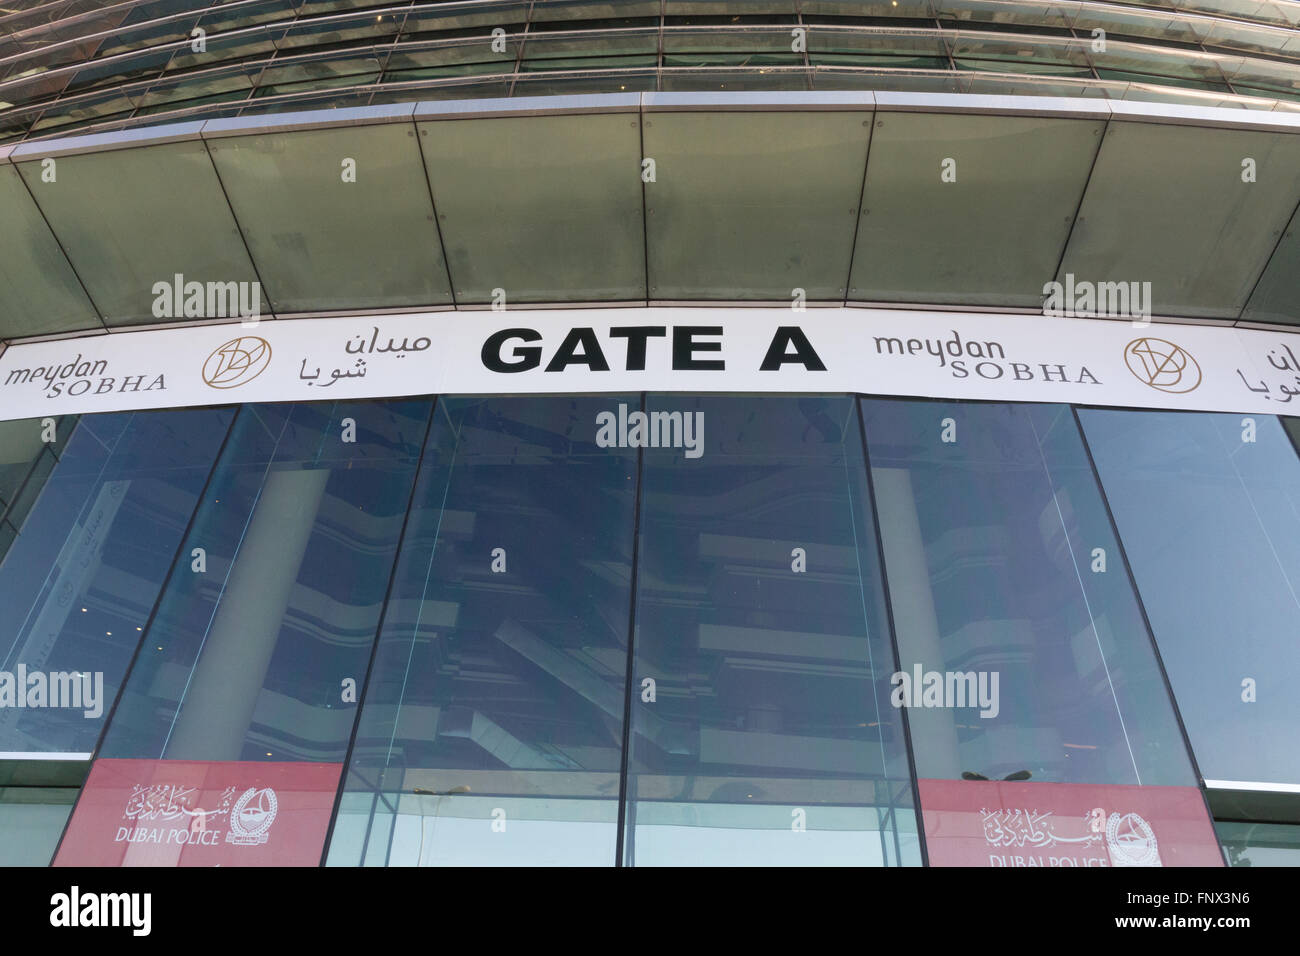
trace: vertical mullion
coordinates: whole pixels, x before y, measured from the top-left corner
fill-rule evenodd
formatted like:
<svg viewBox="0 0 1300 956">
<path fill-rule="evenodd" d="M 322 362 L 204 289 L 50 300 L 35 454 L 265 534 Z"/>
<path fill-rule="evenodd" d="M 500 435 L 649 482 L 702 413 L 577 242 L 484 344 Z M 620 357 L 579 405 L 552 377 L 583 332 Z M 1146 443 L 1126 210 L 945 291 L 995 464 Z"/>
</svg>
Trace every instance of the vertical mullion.
<svg viewBox="0 0 1300 956">
<path fill-rule="evenodd" d="M 362 684 L 350 733 L 341 774 L 322 849 L 320 866 L 324 866 L 327 859 L 342 798 L 345 792 L 355 746 L 358 729 L 375 660 L 380 642 L 409 522 L 419 484 L 433 422 L 438 408 L 439 396 L 433 396 L 424 436 L 418 451 L 407 504 L 395 549 L 384 598 Z M 390 833 L 395 830 L 398 807 L 394 807 L 394 819 Z M 375 792 L 380 790 L 376 779 Z"/>
<path fill-rule="evenodd" d="M 866 438 L 861 395 L 856 395 L 855 399 L 860 437 L 866 474 L 868 499 L 877 548 L 878 561 L 891 648 L 894 658 L 896 672 L 901 670 L 901 659 L 897 642 L 889 581 L 879 523 L 876 518 L 877 508 L 868 444 Z M 917 825 L 918 842 L 923 866 L 929 866 L 929 860 L 914 755 L 914 750 L 907 707 L 899 708 L 903 727 L 905 747 L 911 787 L 913 808 Z"/>
<path fill-rule="evenodd" d="M 627 812 L 629 761 L 631 741 L 630 729 L 632 698 L 634 690 L 635 634 L 636 620 L 641 507 L 643 493 L 644 447 L 638 447 L 637 458 L 637 479 L 635 485 L 635 494 L 629 603 L 628 643 L 626 663 L 622 746 L 617 823 L 615 867 L 624 867 L 625 835 Z M 647 405 L 647 393 L 642 392 L 640 396 L 640 410 L 644 415 Z"/>
</svg>

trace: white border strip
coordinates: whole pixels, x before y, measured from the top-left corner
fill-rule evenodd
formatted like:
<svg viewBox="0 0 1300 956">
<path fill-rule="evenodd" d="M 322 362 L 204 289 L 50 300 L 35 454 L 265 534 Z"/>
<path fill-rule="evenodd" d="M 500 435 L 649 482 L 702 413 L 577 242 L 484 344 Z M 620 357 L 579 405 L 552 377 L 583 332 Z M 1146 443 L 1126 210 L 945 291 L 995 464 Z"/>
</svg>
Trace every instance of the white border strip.
<svg viewBox="0 0 1300 956">
<path fill-rule="evenodd" d="M 1300 794 L 1300 784 L 1287 784 L 1259 782 L 1210 780 L 1206 779 L 1204 784 L 1208 790 L 1270 792 L 1277 793 Z"/>
</svg>

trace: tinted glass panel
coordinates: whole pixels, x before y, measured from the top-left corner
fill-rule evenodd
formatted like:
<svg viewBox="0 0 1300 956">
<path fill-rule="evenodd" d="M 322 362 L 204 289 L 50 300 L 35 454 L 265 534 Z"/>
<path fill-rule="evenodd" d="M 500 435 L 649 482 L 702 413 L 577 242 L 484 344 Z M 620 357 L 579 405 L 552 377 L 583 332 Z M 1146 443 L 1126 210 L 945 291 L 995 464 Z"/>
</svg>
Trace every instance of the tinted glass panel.
<svg viewBox="0 0 1300 956">
<path fill-rule="evenodd" d="M 32 474 L 16 497 L 18 507 L 29 509 L 0 567 L 0 669 L 14 675 L 20 667 L 54 680 L 54 675 L 91 674 L 79 688 L 99 698 L 91 708 L 0 706 L 0 751 L 91 752 L 97 740 L 232 417 L 232 411 L 201 409 L 169 412 L 119 413 L 86 416 L 51 443 L 58 465 Z M 44 430 L 40 419 L 20 423 L 38 437 Z"/>
<path fill-rule="evenodd" d="M 851 397 L 714 397 L 653 396 L 648 401 L 652 426 L 657 446 L 644 449 L 625 858 L 628 865 L 842 864 L 891 865 L 919 863 L 919 855 L 900 712 L 889 705 L 889 679 L 896 666 L 889 639 L 856 405 Z"/>
<path fill-rule="evenodd" d="M 1230 866 L 1281 867 L 1300 867 L 1300 825 L 1218 821 L 1215 825 Z"/>
<path fill-rule="evenodd" d="M 863 400 L 864 418 L 903 672 L 944 675 L 944 701 L 916 706 L 922 689 L 917 687 L 909 709 L 918 777 L 945 780 L 981 778 L 1103 784 L 1192 785 L 1195 777 L 1071 410 L 1061 405 L 1013 405 Z M 974 673 L 979 706 L 971 706 L 969 681 L 960 699 L 946 675 Z"/>
<path fill-rule="evenodd" d="M 342 761 L 356 710 L 342 692 L 347 678 L 362 684 L 432 403 L 426 400 L 243 406 L 163 596 L 102 751 L 102 756 L 223 761 Z"/>
<path fill-rule="evenodd" d="M 329 863 L 336 865 L 614 864 L 625 694 L 637 460 L 635 450 L 595 445 L 597 413 L 636 399 L 602 395 L 594 398 L 440 398 L 366 696 L 344 802 L 335 829 Z"/>
<path fill-rule="evenodd" d="M 0 866 L 45 866 L 49 864 L 77 795 L 76 788 L 41 788 L 7 787 L 0 789 Z"/>
<path fill-rule="evenodd" d="M 1295 728 L 1300 725 L 1300 698 L 1293 691 L 1300 679 L 1294 640 L 1300 628 L 1300 463 L 1280 422 L 1273 417 L 1218 414 L 1081 410 L 1080 416 L 1203 776 L 1209 780 L 1300 783 L 1300 753 L 1295 746 Z"/>
</svg>

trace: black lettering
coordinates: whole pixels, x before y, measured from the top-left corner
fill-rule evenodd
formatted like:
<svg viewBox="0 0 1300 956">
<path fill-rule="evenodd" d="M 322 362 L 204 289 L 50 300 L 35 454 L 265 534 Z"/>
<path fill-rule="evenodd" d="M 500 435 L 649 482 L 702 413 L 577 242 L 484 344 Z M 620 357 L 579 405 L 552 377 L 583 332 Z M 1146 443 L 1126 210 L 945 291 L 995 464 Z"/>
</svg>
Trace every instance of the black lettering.
<svg viewBox="0 0 1300 956">
<path fill-rule="evenodd" d="M 634 371 L 644 371 L 646 367 L 647 338 L 652 336 L 657 337 L 666 336 L 666 327 L 660 326 L 637 326 L 635 327 L 619 327 L 611 328 L 609 334 L 611 338 L 628 338 L 625 370 Z"/>
<path fill-rule="evenodd" d="M 540 364 L 541 348 L 536 346 L 528 347 L 515 347 L 512 354 L 519 361 L 507 362 L 501 358 L 500 351 L 506 340 L 516 338 L 526 342 L 538 342 L 543 338 L 537 331 L 527 328 L 504 329 L 493 334 L 485 341 L 481 354 L 481 359 L 485 367 L 492 371 L 505 373 L 526 371 L 534 369 Z"/>
<path fill-rule="evenodd" d="M 591 371 L 609 371 L 610 367 L 597 341 L 594 329 L 590 327 L 576 327 L 571 329 L 546 368 L 545 372 L 561 372 L 570 364 L 586 364 Z M 583 352 L 575 351 L 580 344 Z"/>
<path fill-rule="evenodd" d="M 682 327 L 673 328 L 672 363 L 672 370 L 721 370 L 725 368 L 725 360 L 695 359 L 692 353 L 697 351 L 721 352 L 722 342 L 694 342 L 694 335 L 712 335 L 719 336 L 723 334 L 723 327 Z"/>
<path fill-rule="evenodd" d="M 778 328 L 760 367 L 760 371 L 779 371 L 782 364 L 798 363 L 803 365 L 806 370 L 819 371 L 826 371 L 826 367 L 800 327 L 792 326 Z M 787 349 L 790 344 L 794 345 L 794 354 L 789 354 Z"/>
</svg>

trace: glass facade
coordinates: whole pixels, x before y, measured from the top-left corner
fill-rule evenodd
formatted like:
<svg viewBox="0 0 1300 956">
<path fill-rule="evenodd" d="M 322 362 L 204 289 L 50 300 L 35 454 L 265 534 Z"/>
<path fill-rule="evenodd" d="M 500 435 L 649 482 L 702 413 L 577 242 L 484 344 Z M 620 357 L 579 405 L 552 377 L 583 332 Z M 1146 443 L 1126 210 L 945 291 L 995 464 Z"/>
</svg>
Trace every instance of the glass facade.
<svg viewBox="0 0 1300 956">
<path fill-rule="evenodd" d="M 1278 419 L 1237 415 L 1083 410 L 1080 415 L 1177 698 L 1183 702 L 1188 733 L 1207 780 L 1287 783 L 1300 781 L 1300 757 L 1292 743 L 1300 717 L 1300 703 L 1291 687 L 1294 639 L 1300 630 L 1300 465 L 1288 435 Z"/>
<path fill-rule="evenodd" d="M 138 0 L 88 14 L 75 4 L 0 12 L 0 142 L 164 122 L 413 100 L 628 91 L 873 89 L 996 94 L 1083 96 L 1266 109 L 1294 107 L 1300 66 L 1294 14 L 1256 3 L 1230 8 L 1219 0 L 1177 5 L 1066 0 L 1047 9 L 1018 0 L 945 0 L 880 3 L 796 2 L 738 6 L 700 2 L 664 3 L 630 0 L 524 3 L 514 0 L 337 4 L 267 0 L 173 4 Z"/>
<path fill-rule="evenodd" d="M 175 767 L 216 792 L 265 768 L 285 799 L 311 800 L 320 825 L 297 849 L 329 866 L 568 865 L 922 865 L 932 824 L 959 794 L 996 782 L 1035 793 L 1205 793 L 1226 782 L 1300 786 L 1288 740 L 1300 717 L 1285 690 L 1300 672 L 1287 643 L 1298 623 L 1300 463 L 1283 418 L 829 395 L 711 395 L 630 393 L 261 404 L 8 422 L 0 491 L 14 530 L 0 563 L 5 661 L 0 670 L 0 832 L 0 863 L 47 863 L 70 812 L 95 812 L 99 781 Z M 1223 818 L 1217 837 L 1230 864 L 1266 865 L 1295 859 L 1291 820 Z M 51 758 L 91 767 L 83 789 L 23 776 Z M 45 699 L 11 704 L 16 674 L 46 674 Z M 969 696 L 931 704 L 929 673 L 958 676 Z"/>
</svg>

